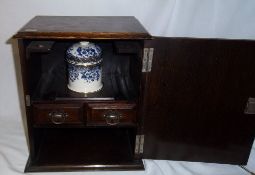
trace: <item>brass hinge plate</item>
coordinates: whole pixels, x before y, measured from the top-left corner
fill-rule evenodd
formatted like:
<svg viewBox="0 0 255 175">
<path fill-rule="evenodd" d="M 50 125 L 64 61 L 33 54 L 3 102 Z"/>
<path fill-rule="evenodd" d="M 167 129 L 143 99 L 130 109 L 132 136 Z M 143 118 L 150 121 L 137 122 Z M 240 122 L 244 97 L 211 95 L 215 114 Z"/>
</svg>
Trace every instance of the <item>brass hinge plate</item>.
<svg viewBox="0 0 255 175">
<path fill-rule="evenodd" d="M 135 154 L 142 154 L 143 153 L 144 139 L 144 135 L 136 135 L 135 150 Z"/>
<path fill-rule="evenodd" d="M 151 72 L 153 58 L 154 48 L 144 48 L 143 57 L 143 61 L 142 72 Z"/>
<path fill-rule="evenodd" d="M 248 98 L 248 99 L 245 110 L 244 111 L 245 114 L 255 114 L 255 98 L 250 98 L 252 97 Z"/>
<path fill-rule="evenodd" d="M 144 135 L 140 135 L 140 141 L 139 152 L 140 154 L 143 153 L 144 139 Z"/>
</svg>

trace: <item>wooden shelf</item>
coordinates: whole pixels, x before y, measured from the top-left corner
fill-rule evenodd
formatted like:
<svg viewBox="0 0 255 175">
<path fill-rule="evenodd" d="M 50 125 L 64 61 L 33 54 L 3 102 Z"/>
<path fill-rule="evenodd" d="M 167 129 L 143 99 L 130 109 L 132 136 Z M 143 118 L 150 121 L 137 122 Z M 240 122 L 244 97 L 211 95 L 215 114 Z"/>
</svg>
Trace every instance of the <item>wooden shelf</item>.
<svg viewBox="0 0 255 175">
<path fill-rule="evenodd" d="M 142 161 L 136 161 L 133 156 L 134 151 L 132 129 L 121 128 L 97 128 L 81 129 L 76 128 L 68 129 L 53 128 L 51 129 L 44 129 L 42 137 L 41 143 L 38 147 L 38 151 L 34 160 L 30 160 L 30 162 L 27 166 L 26 171 L 35 171 L 41 168 L 47 171 L 47 167 L 51 169 L 57 171 L 58 167 L 70 167 L 66 169 L 80 169 L 81 167 L 91 169 L 97 169 L 114 168 L 119 170 L 132 167 L 135 169 L 143 169 Z"/>
<path fill-rule="evenodd" d="M 109 42 L 98 43 L 104 52 L 103 52 L 102 77 L 103 87 L 100 91 L 93 93 L 89 93 L 85 94 L 72 91 L 67 88 L 68 81 L 67 74 L 65 58 L 65 54 L 66 50 L 75 41 L 56 41 L 48 53 L 32 52 L 31 50 L 31 55 L 29 56 L 31 68 L 32 67 L 35 69 L 33 74 L 30 75 L 31 79 L 31 90 L 33 93 L 32 100 L 36 101 L 45 100 L 112 100 L 116 99 L 119 100 L 126 100 L 135 99 L 138 95 L 138 85 L 136 85 L 131 76 L 133 70 L 132 66 L 137 59 L 137 55 L 133 53 L 131 54 L 118 54 L 114 52 L 113 43 Z"/>
</svg>

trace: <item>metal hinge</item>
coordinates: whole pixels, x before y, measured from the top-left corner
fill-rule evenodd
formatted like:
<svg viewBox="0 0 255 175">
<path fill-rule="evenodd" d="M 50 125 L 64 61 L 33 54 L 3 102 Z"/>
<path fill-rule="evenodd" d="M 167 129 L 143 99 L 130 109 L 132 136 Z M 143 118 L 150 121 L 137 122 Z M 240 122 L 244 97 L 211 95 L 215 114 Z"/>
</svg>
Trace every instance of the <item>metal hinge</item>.
<svg viewBox="0 0 255 175">
<path fill-rule="evenodd" d="M 143 153 L 144 139 L 144 135 L 136 135 L 135 150 L 135 154 L 139 154 Z"/>
<path fill-rule="evenodd" d="M 31 95 L 27 95 L 26 94 L 25 99 L 26 106 L 30 106 L 31 105 L 30 96 Z"/>
<path fill-rule="evenodd" d="M 245 110 L 244 111 L 245 114 L 255 114 L 255 98 L 250 98 L 252 97 L 248 98 L 248 99 Z"/>
<path fill-rule="evenodd" d="M 151 72 L 152 64 L 154 49 L 155 48 L 144 48 L 143 59 L 143 63 L 142 72 Z"/>
</svg>

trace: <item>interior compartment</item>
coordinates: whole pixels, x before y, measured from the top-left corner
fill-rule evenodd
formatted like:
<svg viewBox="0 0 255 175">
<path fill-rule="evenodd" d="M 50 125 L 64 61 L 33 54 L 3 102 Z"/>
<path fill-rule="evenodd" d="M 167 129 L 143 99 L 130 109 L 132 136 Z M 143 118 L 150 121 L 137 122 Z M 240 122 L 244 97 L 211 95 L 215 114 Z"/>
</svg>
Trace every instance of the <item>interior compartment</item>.
<svg viewBox="0 0 255 175">
<path fill-rule="evenodd" d="M 76 165 L 83 164 L 81 165 L 98 164 L 96 165 L 105 164 L 113 165 L 120 164 L 134 164 L 134 147 L 135 129 L 133 128 L 75 128 L 48 128 L 46 129 L 42 128 L 34 129 L 36 137 L 36 146 L 35 148 L 36 154 L 33 166 L 39 166 L 70 165 Z"/>
<path fill-rule="evenodd" d="M 116 169 L 120 170 L 129 169 L 143 169 L 142 160 L 134 154 L 135 144 L 135 140 L 137 132 L 136 117 L 136 112 L 135 108 L 139 95 L 142 59 L 142 50 L 143 46 L 141 41 L 131 40 L 126 41 L 124 40 L 117 41 L 97 40 L 90 41 L 100 46 L 103 52 L 102 75 L 103 89 L 97 92 L 85 94 L 72 91 L 67 88 L 68 80 L 67 63 L 65 59 L 67 48 L 80 40 L 55 40 L 51 41 L 45 40 L 26 40 L 25 45 L 28 70 L 28 86 L 31 98 L 32 104 L 40 106 L 45 103 L 47 109 L 44 109 L 39 112 L 42 116 L 40 119 L 47 115 L 47 120 L 36 122 L 32 129 L 34 141 L 33 153 L 27 165 L 28 169 L 25 171 L 57 171 L 64 168 L 72 170 L 87 168 L 88 169 Z M 123 116 L 120 122 L 125 122 L 114 126 L 103 124 L 103 126 L 98 119 L 102 115 L 96 114 L 91 121 L 96 122 L 96 124 L 84 124 L 86 119 L 80 120 L 80 116 L 84 116 L 77 113 L 79 110 L 69 109 L 67 106 L 72 103 L 78 103 L 84 105 L 85 108 L 81 107 L 82 110 L 86 110 L 85 104 L 92 103 L 98 104 L 104 103 L 110 103 L 114 105 L 114 110 L 117 111 L 122 103 L 133 104 L 127 110 L 120 108 Z M 57 112 L 57 117 L 69 111 L 61 110 L 61 104 L 72 112 L 76 114 L 71 119 L 77 123 L 65 119 L 66 125 L 60 120 L 61 124 L 55 125 L 49 122 L 48 113 L 53 113 L 47 108 L 54 108 L 53 112 Z M 100 110 L 99 113 L 108 112 Z M 108 105 L 109 111 L 113 110 Z M 51 106 L 48 104 L 55 104 L 56 106 Z"/>
<path fill-rule="evenodd" d="M 94 40 L 90 42 L 95 43 L 101 47 L 103 52 L 102 57 L 103 57 L 102 70 L 103 68 L 102 76 L 103 88 L 99 92 L 83 94 L 72 91 L 67 88 L 68 81 L 65 56 L 67 48 L 80 41 L 76 41 L 64 40 L 46 41 L 41 40 L 37 41 L 28 42 L 26 53 L 30 69 L 33 73 L 29 73 L 29 77 L 31 96 L 32 100 L 36 101 L 45 100 L 77 100 L 81 99 L 92 100 L 133 100 L 137 98 L 139 94 L 139 87 L 141 64 L 142 46 L 140 41 L 102 41 Z"/>
</svg>

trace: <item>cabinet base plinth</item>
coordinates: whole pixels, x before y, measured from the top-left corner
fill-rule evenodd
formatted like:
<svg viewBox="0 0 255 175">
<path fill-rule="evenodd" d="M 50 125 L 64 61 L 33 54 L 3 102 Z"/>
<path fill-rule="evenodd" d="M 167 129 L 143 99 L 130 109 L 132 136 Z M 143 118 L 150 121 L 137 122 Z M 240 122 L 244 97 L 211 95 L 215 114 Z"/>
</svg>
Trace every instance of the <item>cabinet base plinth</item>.
<svg viewBox="0 0 255 175">
<path fill-rule="evenodd" d="M 31 161 L 31 159 L 29 158 L 25 169 L 24 171 L 25 173 L 30 172 L 63 172 L 82 171 L 127 171 L 136 170 L 136 171 L 140 170 L 144 170 L 144 166 L 142 160 L 136 160 L 132 162 L 127 163 L 113 164 L 71 164 L 65 165 L 61 164 L 47 165 L 43 165 L 37 164 Z"/>
</svg>

